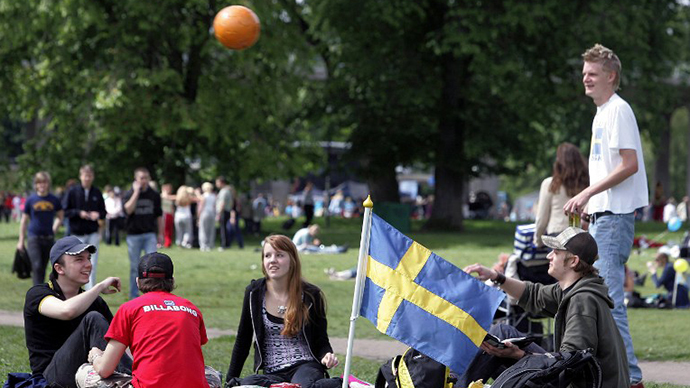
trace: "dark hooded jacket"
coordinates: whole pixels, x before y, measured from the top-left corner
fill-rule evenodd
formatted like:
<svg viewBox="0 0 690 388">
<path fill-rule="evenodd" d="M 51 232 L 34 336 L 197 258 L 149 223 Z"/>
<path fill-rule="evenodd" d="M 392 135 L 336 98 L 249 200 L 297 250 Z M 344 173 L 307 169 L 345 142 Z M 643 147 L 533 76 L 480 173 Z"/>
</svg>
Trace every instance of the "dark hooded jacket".
<svg viewBox="0 0 690 388">
<path fill-rule="evenodd" d="M 262 320 L 261 309 L 266 290 L 266 279 L 252 280 L 245 290 L 244 302 L 235 343 L 228 372 L 227 378 L 239 377 L 251 347 L 252 339 L 254 339 L 254 373 L 258 373 L 258 369 L 263 369 L 262 348 L 265 336 Z M 319 287 L 303 281 L 303 300 L 308 309 L 309 315 L 302 329 L 305 338 L 310 351 L 316 362 L 320 362 L 326 353 L 333 352 L 327 333 L 327 324 L 324 301 Z"/>
<path fill-rule="evenodd" d="M 630 387 L 627 357 L 624 344 L 612 315 L 613 301 L 608 295 L 608 289 L 601 277 L 588 275 L 579 280 L 564 293 L 558 283 L 546 286 L 541 284 L 526 282 L 526 289 L 517 303 L 528 312 L 537 313 L 554 317 L 554 348 L 563 351 L 581 350 L 591 348 L 602 369 L 603 387 L 611 388 L 622 387 Z"/>
</svg>

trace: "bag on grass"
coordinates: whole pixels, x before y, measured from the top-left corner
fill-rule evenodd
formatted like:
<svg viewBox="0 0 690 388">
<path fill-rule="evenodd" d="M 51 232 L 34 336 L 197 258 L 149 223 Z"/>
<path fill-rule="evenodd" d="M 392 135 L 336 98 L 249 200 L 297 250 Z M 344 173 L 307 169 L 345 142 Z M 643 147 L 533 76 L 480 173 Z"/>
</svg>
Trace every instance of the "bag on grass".
<svg viewBox="0 0 690 388">
<path fill-rule="evenodd" d="M 31 277 L 31 273 L 32 269 L 30 260 L 27 253 L 25 249 L 21 250 L 17 249 L 15 253 L 15 256 L 12 268 L 12 273 L 16 273 L 19 279 L 26 279 Z"/>
<path fill-rule="evenodd" d="M 569 352 L 549 353 L 524 357 L 508 368 L 491 384 L 492 388 L 520 388 L 524 387 L 565 388 L 574 381 L 585 381 L 584 388 L 601 388 L 602 380 L 602 373 L 599 364 L 589 350 L 578 350 Z"/>
<path fill-rule="evenodd" d="M 453 382 L 449 380 L 449 368 L 426 356 L 412 348 L 408 348 L 403 355 L 399 355 L 389 360 L 380 367 L 375 384 L 375 388 L 452 388 Z"/>
</svg>

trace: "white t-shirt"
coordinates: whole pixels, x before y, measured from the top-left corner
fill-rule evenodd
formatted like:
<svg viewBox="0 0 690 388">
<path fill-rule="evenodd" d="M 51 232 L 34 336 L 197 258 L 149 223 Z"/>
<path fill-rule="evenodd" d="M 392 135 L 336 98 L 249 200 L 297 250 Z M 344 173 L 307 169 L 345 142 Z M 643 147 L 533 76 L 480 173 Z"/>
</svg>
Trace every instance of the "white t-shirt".
<svg viewBox="0 0 690 388">
<path fill-rule="evenodd" d="M 638 171 L 619 184 L 592 197 L 588 205 L 588 213 L 592 214 L 598 212 L 610 211 L 617 214 L 631 213 L 637 209 L 648 205 L 648 187 L 639 131 L 634 114 L 629 104 L 615 93 L 605 104 L 598 107 L 592 126 L 592 135 L 589 164 L 590 185 L 594 185 L 610 174 L 622 161 L 619 151 L 623 149 L 636 149 L 637 157 Z"/>
</svg>

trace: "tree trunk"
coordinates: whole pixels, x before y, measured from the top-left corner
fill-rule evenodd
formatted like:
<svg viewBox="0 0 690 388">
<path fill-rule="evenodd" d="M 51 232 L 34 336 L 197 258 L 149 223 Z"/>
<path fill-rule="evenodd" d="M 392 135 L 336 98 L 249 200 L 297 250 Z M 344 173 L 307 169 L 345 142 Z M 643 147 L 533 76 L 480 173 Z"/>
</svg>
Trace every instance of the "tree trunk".
<svg viewBox="0 0 690 388">
<path fill-rule="evenodd" d="M 425 225 L 425 229 L 440 229 L 463 230 L 463 190 L 465 175 L 464 144 L 465 138 L 465 123 L 460 114 L 465 108 L 461 93 L 464 74 L 466 73 L 467 62 L 450 54 L 445 54 L 442 59 L 443 84 L 440 111 L 438 138 L 436 142 L 435 169 L 435 196 L 430 219 Z"/>
<path fill-rule="evenodd" d="M 669 198 L 672 192 L 670 185 L 671 185 L 670 178 L 670 146 L 671 138 L 670 117 L 665 115 L 665 126 L 661 132 L 659 146 L 656 156 L 655 167 L 655 182 L 661 182 L 663 189 L 664 197 Z"/>
<path fill-rule="evenodd" d="M 387 202 L 400 203 L 399 188 L 395 168 L 395 166 L 390 166 L 387 168 L 381 168 L 377 169 L 378 174 L 369 176 L 367 182 L 369 186 L 371 198 L 374 203 Z"/>
<path fill-rule="evenodd" d="M 690 196 L 690 103 L 687 107 L 689 120 L 688 121 L 688 133 L 686 146 L 686 150 L 688 150 L 687 156 L 686 159 L 686 183 L 685 185 L 686 189 L 685 194 L 686 196 Z"/>
</svg>

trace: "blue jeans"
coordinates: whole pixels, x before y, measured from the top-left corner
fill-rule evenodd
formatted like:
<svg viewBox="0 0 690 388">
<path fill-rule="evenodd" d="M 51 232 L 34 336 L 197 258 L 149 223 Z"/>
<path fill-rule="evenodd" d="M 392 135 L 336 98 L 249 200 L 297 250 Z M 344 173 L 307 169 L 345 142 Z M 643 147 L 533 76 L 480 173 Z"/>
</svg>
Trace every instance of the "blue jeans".
<svg viewBox="0 0 690 388">
<path fill-rule="evenodd" d="M 128 253 L 130 261 L 130 299 L 138 298 L 138 288 L 136 284 L 136 278 L 138 275 L 138 267 L 142 249 L 146 254 L 154 252 L 157 250 L 157 237 L 155 233 L 151 232 L 151 233 L 138 234 L 134 235 L 127 235 L 126 239 L 128 247 Z"/>
<path fill-rule="evenodd" d="M 93 287 L 96 283 L 96 274 L 98 262 L 98 254 L 100 238 L 100 232 L 95 232 L 90 234 L 84 235 L 74 235 L 84 243 L 94 245 L 96 248 L 96 252 L 91 255 L 92 270 L 89 278 L 89 282 L 84 288 L 88 290 Z"/>
<path fill-rule="evenodd" d="M 613 214 L 600 217 L 590 226 L 590 233 L 597 242 L 599 258 L 594 265 L 599 271 L 600 275 L 604 280 L 609 290 L 609 296 L 613 299 L 614 305 L 612 314 L 624 342 L 629 366 L 630 379 L 633 384 L 642 380 L 642 372 L 638 365 L 637 359 L 634 353 L 632 339 L 630 334 L 626 307 L 624 303 L 624 297 L 625 265 L 628 260 L 634 240 L 634 213 L 627 214 Z"/>
</svg>

